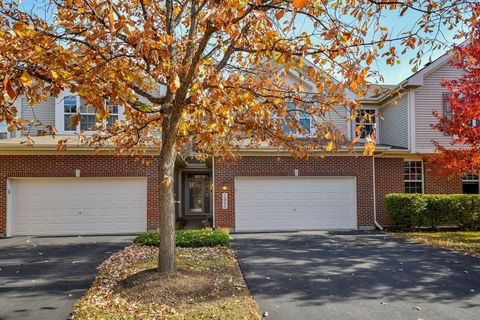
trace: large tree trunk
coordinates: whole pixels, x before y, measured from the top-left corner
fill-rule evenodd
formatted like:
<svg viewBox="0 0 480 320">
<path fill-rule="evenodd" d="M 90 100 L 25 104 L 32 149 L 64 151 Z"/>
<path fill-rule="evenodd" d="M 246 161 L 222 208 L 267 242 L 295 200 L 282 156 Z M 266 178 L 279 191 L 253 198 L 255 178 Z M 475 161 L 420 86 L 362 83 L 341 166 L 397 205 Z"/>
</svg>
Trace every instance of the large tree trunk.
<svg viewBox="0 0 480 320">
<path fill-rule="evenodd" d="M 158 271 L 162 273 L 167 273 L 174 272 L 176 268 L 176 253 L 175 218 L 174 195 L 174 185 L 173 181 L 174 177 L 174 168 L 176 155 L 175 144 L 174 142 L 166 141 L 162 148 L 159 159 L 159 180 L 160 202 L 160 231 L 159 256 Z"/>
</svg>

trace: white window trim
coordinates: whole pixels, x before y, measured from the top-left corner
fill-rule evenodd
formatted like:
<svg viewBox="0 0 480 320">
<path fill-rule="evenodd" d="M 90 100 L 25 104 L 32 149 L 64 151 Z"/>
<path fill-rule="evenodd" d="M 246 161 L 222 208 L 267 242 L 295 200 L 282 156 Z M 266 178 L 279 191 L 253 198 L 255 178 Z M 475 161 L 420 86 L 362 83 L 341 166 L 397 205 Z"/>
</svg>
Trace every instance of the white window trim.
<svg viewBox="0 0 480 320">
<path fill-rule="evenodd" d="M 425 192 L 425 186 L 424 179 L 425 181 L 424 174 L 424 164 L 423 160 L 416 160 L 408 159 L 404 159 L 404 164 L 405 166 L 405 162 L 421 162 L 421 171 L 422 169 L 421 176 L 421 180 L 405 180 L 405 172 L 404 175 L 404 192 L 406 191 L 405 188 L 405 182 L 421 182 L 421 190 L 423 195 Z"/>
<path fill-rule="evenodd" d="M 359 110 L 375 110 L 375 120 L 374 127 L 376 136 L 375 139 L 375 143 L 379 143 L 380 139 L 378 138 L 380 137 L 379 108 L 377 107 L 364 107 L 356 109 Z M 349 134 L 350 141 L 354 140 L 356 136 L 355 125 L 356 125 L 356 121 L 352 119 L 352 114 L 350 109 L 349 112 L 349 117 L 348 136 Z M 364 138 L 360 138 L 359 142 L 364 142 L 367 140 Z"/>
<path fill-rule="evenodd" d="M 80 127 L 80 123 L 77 124 L 76 130 L 65 130 L 64 114 L 64 103 L 63 101 L 64 97 L 73 95 L 77 97 L 77 112 L 81 111 L 80 110 L 80 102 L 79 95 L 72 93 L 69 91 L 62 91 L 55 99 L 55 123 L 57 134 L 62 134 L 66 135 L 71 134 L 80 134 L 81 132 Z M 118 121 L 125 121 L 124 107 L 118 105 Z M 97 131 L 84 131 L 83 133 L 89 135 L 87 134 L 92 134 Z"/>
<path fill-rule="evenodd" d="M 295 117 L 300 127 L 300 119 L 304 118 L 308 118 L 304 116 L 302 117 L 301 118 L 300 113 L 305 114 L 303 115 L 307 114 L 310 119 L 310 122 L 309 133 L 304 134 L 302 133 L 289 133 L 289 134 L 298 138 L 306 137 L 310 137 L 314 136 L 315 130 L 315 129 L 312 125 L 314 119 L 312 115 L 301 111 L 295 106 L 296 117 Z M 289 109 L 288 108 L 287 111 L 287 115 L 289 111 Z M 286 103 L 290 103 L 292 102 L 288 102 Z M 285 118 L 282 119 L 286 120 Z"/>
<path fill-rule="evenodd" d="M 471 179 L 465 179 L 466 176 L 462 177 L 462 190 L 463 188 L 463 184 L 466 182 L 471 182 L 471 184 L 477 183 L 476 184 L 478 185 L 479 191 L 480 193 L 480 176 L 478 175 L 477 174 L 477 179 L 469 180 Z"/>
</svg>

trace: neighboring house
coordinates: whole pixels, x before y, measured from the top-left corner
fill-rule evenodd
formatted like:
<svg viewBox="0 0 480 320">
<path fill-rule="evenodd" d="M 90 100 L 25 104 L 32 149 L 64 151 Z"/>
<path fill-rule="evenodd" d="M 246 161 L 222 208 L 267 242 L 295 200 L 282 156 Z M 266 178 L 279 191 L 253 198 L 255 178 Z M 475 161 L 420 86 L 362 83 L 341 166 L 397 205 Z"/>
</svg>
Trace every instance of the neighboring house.
<svg viewBox="0 0 480 320">
<path fill-rule="evenodd" d="M 231 228 L 237 231 L 263 231 L 329 229 L 371 229 L 377 226 L 389 224 L 383 197 L 388 193 L 409 192 L 446 193 L 479 192 L 478 176 L 469 175 L 465 178 L 449 179 L 430 174 L 418 154 L 429 154 L 434 152 L 432 141 L 448 142 L 451 138 L 431 129 L 430 124 L 437 122 L 431 110 L 445 111 L 447 90 L 441 86 L 441 79 L 457 79 L 462 72 L 448 65 L 448 56 L 443 56 L 393 88 L 401 95 L 380 94 L 363 100 L 364 112 L 374 114 L 374 123 L 366 126 L 365 133 L 374 127 L 377 134 L 377 148 L 373 157 L 355 156 L 345 151 L 322 158 L 298 159 L 286 153 L 266 148 L 242 149 L 237 160 L 233 161 L 211 158 L 204 162 L 179 158 L 176 165 L 176 193 L 177 215 L 188 219 L 212 217 L 214 226 Z M 19 144 L 22 138 L 0 133 L 0 159 L 0 235 L 59 235 L 136 233 L 157 228 L 159 219 L 157 162 L 153 155 L 146 155 L 153 162 L 148 166 L 129 157 L 109 155 L 108 150 L 94 156 L 91 149 L 70 141 L 67 151 L 57 152 L 56 145 L 58 140 L 87 128 L 95 121 L 95 115 L 89 110 L 82 110 L 78 97 L 65 93 L 56 99 L 51 97 L 39 108 L 31 108 L 21 101 L 21 116 L 31 119 L 35 116 L 44 125 L 31 134 L 38 135 L 34 146 Z M 339 129 L 352 138 L 354 122 L 347 124 L 339 116 L 336 120 Z M 79 127 L 71 128 L 65 119 L 79 110 L 82 114 Z M 50 124 L 60 130 L 55 139 L 49 136 L 42 136 Z M 121 119 L 123 113 L 121 107 L 111 106 L 112 120 Z"/>
</svg>

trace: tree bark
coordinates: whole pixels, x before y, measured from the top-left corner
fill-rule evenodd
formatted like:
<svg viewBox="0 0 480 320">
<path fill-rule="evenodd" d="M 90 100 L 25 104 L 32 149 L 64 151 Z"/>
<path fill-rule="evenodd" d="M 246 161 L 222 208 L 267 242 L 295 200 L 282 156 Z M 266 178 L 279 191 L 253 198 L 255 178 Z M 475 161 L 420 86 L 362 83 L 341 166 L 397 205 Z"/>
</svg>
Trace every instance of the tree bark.
<svg viewBox="0 0 480 320">
<path fill-rule="evenodd" d="M 176 154 L 174 139 L 167 138 L 160 153 L 159 162 L 159 174 L 160 206 L 159 254 L 158 271 L 161 273 L 167 273 L 174 272 L 176 268 L 176 246 L 175 223 L 174 190 L 174 169 Z"/>
<path fill-rule="evenodd" d="M 158 261 L 158 271 L 162 273 L 167 273 L 174 272 L 176 268 L 176 260 L 175 251 L 176 247 L 175 240 L 175 220 L 174 185 L 173 181 L 174 177 L 175 161 L 177 154 L 175 145 L 176 141 L 176 132 L 178 127 L 179 117 L 175 116 L 164 123 L 162 131 L 162 149 L 160 152 L 158 168 L 160 197 L 160 239 Z"/>
</svg>

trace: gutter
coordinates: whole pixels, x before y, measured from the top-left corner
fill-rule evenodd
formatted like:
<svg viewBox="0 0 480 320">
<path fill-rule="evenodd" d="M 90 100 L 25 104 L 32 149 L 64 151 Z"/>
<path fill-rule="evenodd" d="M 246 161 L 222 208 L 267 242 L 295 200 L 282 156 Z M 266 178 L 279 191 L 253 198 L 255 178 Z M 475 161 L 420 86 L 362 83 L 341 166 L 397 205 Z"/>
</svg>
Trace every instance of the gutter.
<svg viewBox="0 0 480 320">
<path fill-rule="evenodd" d="M 383 227 L 379 224 L 377 220 L 376 193 L 376 175 L 375 156 L 377 155 L 373 155 L 372 158 L 372 168 L 373 188 L 373 202 L 374 208 L 373 206 L 374 223 L 377 228 L 382 231 L 383 231 Z M 383 153 L 382 153 L 378 155 L 383 155 Z"/>
</svg>

